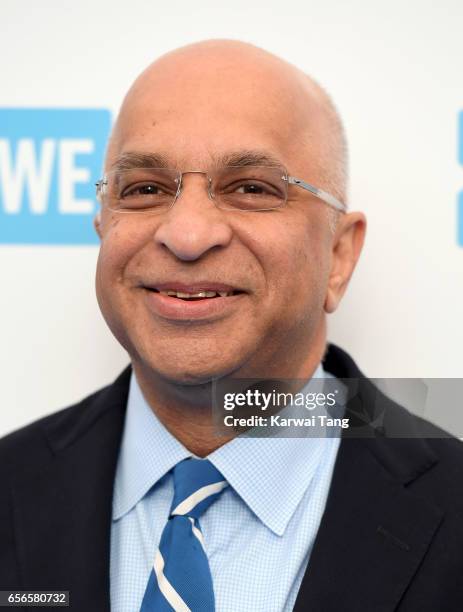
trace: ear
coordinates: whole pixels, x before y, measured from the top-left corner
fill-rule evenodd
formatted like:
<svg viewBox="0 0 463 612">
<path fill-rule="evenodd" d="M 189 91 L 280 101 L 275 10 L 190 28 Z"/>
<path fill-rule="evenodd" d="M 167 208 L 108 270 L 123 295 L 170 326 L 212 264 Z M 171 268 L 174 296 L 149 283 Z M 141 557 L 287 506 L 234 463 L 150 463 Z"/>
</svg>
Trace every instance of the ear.
<svg viewBox="0 0 463 612">
<path fill-rule="evenodd" d="M 101 233 L 101 211 L 98 211 L 93 220 L 93 222 L 95 230 L 100 238 L 100 240 L 102 236 Z"/>
<path fill-rule="evenodd" d="M 337 308 L 343 296 L 356 265 L 361 252 L 364 241 L 366 229 L 366 217 L 360 212 L 343 214 L 339 219 L 333 240 L 332 251 L 332 261 L 324 307 L 326 313 L 333 313 Z"/>
</svg>

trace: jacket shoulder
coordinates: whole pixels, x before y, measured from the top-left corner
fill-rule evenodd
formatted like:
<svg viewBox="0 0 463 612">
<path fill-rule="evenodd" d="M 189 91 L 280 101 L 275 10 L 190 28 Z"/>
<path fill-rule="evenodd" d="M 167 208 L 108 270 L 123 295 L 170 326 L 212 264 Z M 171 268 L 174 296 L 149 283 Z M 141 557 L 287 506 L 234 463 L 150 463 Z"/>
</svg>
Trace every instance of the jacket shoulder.
<svg viewBox="0 0 463 612">
<path fill-rule="evenodd" d="M 94 400 L 107 388 L 105 387 L 86 397 L 78 402 L 35 420 L 7 434 L 0 439 L 0 465 L 10 469 L 15 466 L 20 467 L 22 463 L 29 465 L 32 460 L 37 460 L 42 456 L 49 456 L 51 450 L 48 446 L 46 433 L 47 429 L 63 421 L 72 422 L 79 418 L 81 412 L 91 405 Z"/>
<path fill-rule="evenodd" d="M 55 441 L 64 446 L 69 444 L 93 423 L 114 404 L 114 398 L 119 399 L 121 404 L 125 404 L 127 395 L 131 368 L 127 367 L 113 383 L 105 386 L 92 393 L 76 403 L 49 414 L 11 432 L 0 438 L 0 478 L 3 472 L 11 473 L 17 470 L 21 470 L 50 459 L 56 449 Z"/>
<path fill-rule="evenodd" d="M 390 474 L 428 499 L 432 498 L 438 506 L 463 510 L 463 495 L 461 485 L 463 478 L 463 442 L 453 435 L 420 416 L 414 414 L 388 397 L 363 374 L 349 354 L 331 343 L 325 355 L 323 364 L 325 369 L 347 384 L 352 380 L 357 391 L 353 392 L 348 404 L 350 423 L 354 425 L 353 430 L 345 429 L 345 437 L 355 439 L 358 435 L 358 428 L 368 424 L 368 439 L 364 442 L 375 457 Z M 381 431 L 375 431 L 373 425 L 376 422 L 381 423 Z M 457 401 L 454 410 L 458 410 Z"/>
</svg>

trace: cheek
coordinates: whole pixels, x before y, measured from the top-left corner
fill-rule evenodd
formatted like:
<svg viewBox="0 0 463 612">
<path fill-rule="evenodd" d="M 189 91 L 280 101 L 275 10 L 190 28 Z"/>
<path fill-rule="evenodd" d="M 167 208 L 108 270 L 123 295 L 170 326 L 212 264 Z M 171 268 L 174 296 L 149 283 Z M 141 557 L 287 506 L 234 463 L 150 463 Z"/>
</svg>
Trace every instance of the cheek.
<svg viewBox="0 0 463 612">
<path fill-rule="evenodd" d="M 131 293 L 126 291 L 125 270 L 143 244 L 140 235 L 125 222 L 116 222 L 106 225 L 101 242 L 97 265 L 95 283 L 97 299 L 103 315 L 111 327 L 122 317 L 124 312 L 129 310 L 128 303 Z"/>
<path fill-rule="evenodd" d="M 143 247 L 149 239 L 148 228 L 128 217 L 124 220 L 119 217 L 110 217 L 104 226 L 98 262 L 98 268 L 100 277 L 106 282 L 122 281 L 125 268 L 129 263 Z"/>
<path fill-rule="evenodd" d="M 307 244 L 303 242 L 291 245 L 287 250 L 287 254 L 280 263 L 280 275 L 278 281 L 279 293 L 283 296 L 285 308 L 296 316 L 301 313 L 306 312 L 308 308 L 312 309 L 315 304 L 320 303 L 323 283 L 322 280 L 323 275 L 319 257 L 309 248 Z"/>
<path fill-rule="evenodd" d="M 269 294 L 276 308 L 294 318 L 298 318 L 304 313 L 311 313 L 322 308 L 328 276 L 329 246 L 327 241 L 325 228 L 319 220 L 315 218 L 310 224 L 306 215 L 301 215 L 296 218 L 280 223 L 277 229 L 267 233 L 265 243 L 262 241 L 256 250 L 260 247 L 261 261 L 264 268 Z"/>
<path fill-rule="evenodd" d="M 326 258 L 326 245 L 320 232 L 318 224 L 310 223 L 304 216 L 300 216 L 290 222 L 282 223 L 278 231 L 274 231 L 268 243 L 268 259 L 272 263 L 268 266 L 269 272 L 273 269 L 278 276 L 278 282 L 297 290 L 296 280 L 305 279 L 310 283 L 310 279 L 316 277 L 323 271 Z"/>
</svg>

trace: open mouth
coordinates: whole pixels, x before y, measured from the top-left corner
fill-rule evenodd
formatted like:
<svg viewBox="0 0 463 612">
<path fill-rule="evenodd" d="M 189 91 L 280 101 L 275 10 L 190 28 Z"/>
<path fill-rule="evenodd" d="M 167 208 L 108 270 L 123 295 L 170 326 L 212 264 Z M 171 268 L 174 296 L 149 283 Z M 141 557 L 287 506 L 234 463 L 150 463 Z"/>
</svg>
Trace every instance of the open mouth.
<svg viewBox="0 0 463 612">
<path fill-rule="evenodd" d="M 171 290 L 159 290 L 155 288 L 151 288 L 147 287 L 148 290 L 162 295 L 187 301 L 195 301 L 229 297 L 243 293 L 243 292 L 238 290 L 226 291 L 210 291 L 206 290 L 193 293 L 182 292 Z"/>
</svg>

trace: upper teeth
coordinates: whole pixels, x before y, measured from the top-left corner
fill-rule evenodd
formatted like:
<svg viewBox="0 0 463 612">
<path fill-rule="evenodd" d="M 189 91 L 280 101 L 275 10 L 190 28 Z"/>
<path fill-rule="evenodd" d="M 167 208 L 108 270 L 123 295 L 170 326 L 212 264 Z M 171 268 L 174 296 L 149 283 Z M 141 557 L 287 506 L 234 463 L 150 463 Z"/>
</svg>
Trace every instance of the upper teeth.
<svg viewBox="0 0 463 612">
<path fill-rule="evenodd" d="M 195 293 L 178 292 L 172 290 L 162 291 L 161 289 L 160 293 L 164 295 L 173 296 L 180 298 L 209 298 L 214 297 L 218 295 L 222 297 L 231 296 L 233 293 L 233 291 L 202 291 Z"/>
</svg>

